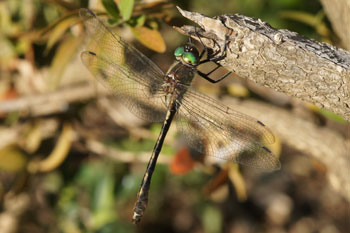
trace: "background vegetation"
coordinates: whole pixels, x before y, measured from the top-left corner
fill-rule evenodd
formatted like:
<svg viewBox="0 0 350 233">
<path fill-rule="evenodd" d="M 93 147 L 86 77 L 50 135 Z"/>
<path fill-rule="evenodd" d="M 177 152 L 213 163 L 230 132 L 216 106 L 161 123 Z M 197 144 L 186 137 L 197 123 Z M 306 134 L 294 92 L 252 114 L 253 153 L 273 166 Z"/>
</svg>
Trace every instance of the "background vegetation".
<svg viewBox="0 0 350 233">
<path fill-rule="evenodd" d="M 153 178 L 148 208 L 145 217 L 139 226 L 135 226 L 130 222 L 134 201 L 149 157 L 160 129 L 160 125 L 144 122 L 135 117 L 95 83 L 86 69 L 82 66 L 79 55 L 82 50 L 86 35 L 78 14 L 80 8 L 89 7 L 102 16 L 108 16 L 110 22 L 124 38 L 141 50 L 165 71 L 173 59 L 173 50 L 188 39 L 171 28 L 175 25 L 180 26 L 188 23 L 179 14 L 174 6 L 179 5 L 182 9 L 199 12 L 209 16 L 238 13 L 259 18 L 278 28 L 286 28 L 317 40 L 337 44 L 337 38 L 332 32 L 319 1 L 285 0 L 226 0 L 156 1 L 113 1 L 9 0 L 0 2 L 0 228 L 0 232 L 63 232 L 67 233 L 90 232 L 267 232 L 288 232 L 297 233 L 310 232 L 331 233 L 346 232 L 350 229 L 349 220 L 350 216 L 349 203 L 330 187 L 326 178 L 327 167 L 306 154 L 279 141 L 270 149 L 280 156 L 282 170 L 271 173 L 262 173 L 251 168 L 239 166 L 231 163 L 211 164 L 191 155 L 185 144 L 181 144 L 174 128 L 169 134 Z M 223 82 L 214 86 L 201 80 L 196 80 L 195 87 L 213 96 L 237 98 L 243 102 L 248 100 L 265 103 L 295 112 L 319 127 L 330 127 L 349 141 L 350 135 L 350 125 L 337 116 L 308 104 L 297 102 L 281 94 L 252 84 L 232 75 Z"/>
</svg>

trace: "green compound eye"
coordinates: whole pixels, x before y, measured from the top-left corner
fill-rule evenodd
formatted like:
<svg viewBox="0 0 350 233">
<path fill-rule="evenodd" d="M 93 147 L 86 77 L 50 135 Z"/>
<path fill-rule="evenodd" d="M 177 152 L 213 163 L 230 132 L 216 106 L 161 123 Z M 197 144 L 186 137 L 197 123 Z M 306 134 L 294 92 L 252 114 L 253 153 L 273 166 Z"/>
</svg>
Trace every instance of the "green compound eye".
<svg viewBox="0 0 350 233">
<path fill-rule="evenodd" d="M 183 55 L 184 51 L 184 47 L 178 47 L 174 52 L 175 57 L 179 57 Z"/>
<path fill-rule="evenodd" d="M 197 59 L 195 55 L 191 52 L 184 52 L 182 56 L 182 58 L 185 63 L 194 65 L 197 64 Z"/>
</svg>

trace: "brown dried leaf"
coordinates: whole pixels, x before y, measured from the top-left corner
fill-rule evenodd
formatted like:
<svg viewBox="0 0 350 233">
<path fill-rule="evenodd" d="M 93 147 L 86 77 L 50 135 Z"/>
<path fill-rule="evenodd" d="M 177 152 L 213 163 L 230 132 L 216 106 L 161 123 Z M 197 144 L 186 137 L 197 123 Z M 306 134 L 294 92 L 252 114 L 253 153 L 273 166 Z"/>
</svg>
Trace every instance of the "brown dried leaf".
<svg viewBox="0 0 350 233">
<path fill-rule="evenodd" d="M 48 157 L 41 161 L 37 162 L 31 162 L 28 166 L 28 170 L 33 173 L 38 172 L 47 172 L 52 170 L 56 168 L 64 161 L 68 154 L 73 140 L 73 134 L 74 132 L 70 124 L 69 125 L 68 123 L 64 125 L 62 132 L 56 145 L 54 149 L 48 156 Z"/>
<path fill-rule="evenodd" d="M 32 153 L 36 151 L 39 147 L 43 138 L 42 131 L 43 130 L 40 123 L 39 122 L 35 122 L 34 124 L 30 126 L 30 127 L 26 133 L 22 147 L 27 152 L 31 154 Z"/>
<path fill-rule="evenodd" d="M 72 16 L 73 17 L 63 18 L 63 20 L 56 24 L 54 28 L 52 30 L 48 37 L 47 48 L 46 46 L 46 51 L 50 50 L 55 43 L 62 38 L 63 35 L 66 31 L 69 28 L 73 25 L 80 21 L 79 17 L 77 16 L 74 17 Z"/>
<path fill-rule="evenodd" d="M 239 201 L 243 201 L 247 200 L 247 195 L 246 184 L 244 178 L 239 170 L 238 164 L 234 163 L 228 163 L 228 174 L 229 178 L 234 186 L 236 191 L 237 197 L 237 198 Z"/>
<path fill-rule="evenodd" d="M 50 89 L 54 89 L 58 86 L 61 76 L 63 73 L 65 67 L 76 53 L 77 48 L 81 45 L 83 37 L 79 37 L 75 38 L 71 37 L 72 38 L 68 38 L 63 42 L 62 42 L 57 50 L 50 68 L 50 80 L 49 84 Z"/>
<path fill-rule="evenodd" d="M 142 43 L 145 46 L 157 52 L 161 53 L 165 52 L 166 48 L 166 45 L 162 36 L 159 31 L 150 29 L 146 27 L 142 26 L 140 27 L 131 28 L 131 29 L 136 39 Z"/>
<path fill-rule="evenodd" d="M 16 172 L 21 171 L 24 167 L 27 161 L 27 158 L 19 148 L 13 145 L 11 145 L 0 149 L 0 170 L 6 171 L 9 172 Z"/>
</svg>

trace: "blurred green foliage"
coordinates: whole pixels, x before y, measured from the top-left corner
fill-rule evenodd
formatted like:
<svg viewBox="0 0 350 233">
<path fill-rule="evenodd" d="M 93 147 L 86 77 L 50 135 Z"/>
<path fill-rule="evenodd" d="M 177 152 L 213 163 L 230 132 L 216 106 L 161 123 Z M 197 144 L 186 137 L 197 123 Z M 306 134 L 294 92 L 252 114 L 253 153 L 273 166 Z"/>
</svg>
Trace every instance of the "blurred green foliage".
<svg viewBox="0 0 350 233">
<path fill-rule="evenodd" d="M 47 198 L 52 197 L 53 201 L 44 204 L 55 217 L 46 221 L 40 219 L 40 215 L 31 217 L 24 225 L 34 221 L 46 226 L 47 232 L 97 232 L 101 233 L 114 232 L 135 232 L 136 228 L 130 221 L 132 209 L 145 167 L 144 163 L 137 167 L 137 171 L 132 163 L 124 163 L 91 155 L 72 152 L 63 164 L 55 170 L 39 175 L 27 175 L 36 184 L 35 189 Z M 328 40 L 332 39 L 325 19 L 319 1 L 285 0 L 213 0 L 169 1 L 173 4 L 163 3 L 146 4 L 139 1 L 127 1 L 101 0 L 100 6 L 96 6 L 98 15 L 108 16 L 111 24 L 131 28 L 137 41 L 157 52 L 165 52 L 165 43 L 171 48 L 181 43 L 172 37 L 169 41 L 165 35 L 170 28 L 165 25 L 183 24 L 184 20 L 176 12 L 172 5 L 179 5 L 184 9 L 198 12 L 210 16 L 237 13 L 260 18 L 279 28 L 287 28 L 313 38 Z M 29 61 L 36 69 L 49 68 L 50 72 L 48 90 L 57 89 L 61 84 L 61 75 L 71 60 L 76 57 L 84 37 L 82 26 L 78 14 L 79 7 L 88 7 L 91 2 L 86 0 L 76 1 L 42 1 L 38 0 L 28 1 L 10 0 L 0 2 L 0 68 L 1 80 L 6 79 L 13 83 L 12 73 L 18 72 L 14 65 L 22 60 Z M 153 176 L 149 206 L 145 218 L 145 230 L 138 229 L 138 232 L 147 232 L 147 225 L 152 233 L 161 225 L 163 232 L 179 231 L 182 222 L 173 216 L 176 211 L 182 208 L 195 224 L 200 226 L 183 232 L 204 232 L 213 233 L 222 232 L 224 219 L 218 206 L 208 202 L 202 191 L 211 176 L 196 170 L 182 176 L 175 176 L 170 173 L 167 166 L 159 164 Z M 10 146 L 0 155 L 2 172 L 8 170 L 22 172 L 26 162 L 41 153 L 33 153 L 31 158 L 16 147 Z M 151 152 L 154 146 L 155 139 L 136 140 L 128 137 L 117 140 L 105 140 L 107 146 L 123 151 L 138 153 L 143 152 Z M 19 116 L 15 113 L 5 116 L 4 124 L 15 125 L 19 120 Z M 175 155 L 175 147 L 166 144 L 161 152 L 167 155 Z M 156 136 L 160 130 L 160 124 L 153 124 L 149 130 Z M 4 168 L 4 155 L 10 155 L 13 162 Z M 0 197 L 5 194 L 5 182 L 0 184 Z M 338 118 L 326 111 L 321 112 L 333 119 Z M 150 41 L 149 37 L 156 40 Z M 32 196 L 38 195 L 32 192 Z M 34 232 L 44 232 L 39 230 Z"/>
</svg>

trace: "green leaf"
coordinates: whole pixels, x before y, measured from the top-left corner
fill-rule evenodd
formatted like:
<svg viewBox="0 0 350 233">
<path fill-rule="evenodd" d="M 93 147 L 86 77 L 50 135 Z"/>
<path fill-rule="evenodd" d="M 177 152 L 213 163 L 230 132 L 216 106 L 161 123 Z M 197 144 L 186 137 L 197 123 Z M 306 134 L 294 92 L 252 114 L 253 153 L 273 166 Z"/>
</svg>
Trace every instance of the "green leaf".
<svg viewBox="0 0 350 233">
<path fill-rule="evenodd" d="M 102 0 L 102 3 L 104 7 L 108 13 L 109 14 L 115 19 L 118 21 L 120 18 L 120 12 L 118 8 L 118 7 L 114 1 L 115 0 Z"/>
<path fill-rule="evenodd" d="M 117 218 L 117 214 L 113 207 L 115 201 L 114 196 L 114 192 L 113 194 L 115 183 L 114 176 L 111 165 L 105 168 L 105 174 L 100 179 L 93 192 L 93 201 L 92 199 L 93 207 L 93 211 L 92 220 L 93 224 L 92 229 L 98 229 L 109 223 L 113 222 Z"/>
<path fill-rule="evenodd" d="M 122 139 L 124 140 L 119 140 L 116 142 L 107 143 L 112 147 L 114 147 L 120 149 L 124 151 L 134 152 L 139 153 L 137 152 L 151 151 L 154 145 L 154 140 L 148 140 L 148 139 L 140 141 L 141 142 L 135 142 L 134 140 L 130 139 Z"/>
<path fill-rule="evenodd" d="M 342 118 L 342 117 L 331 112 L 324 109 L 319 109 L 319 111 L 318 109 L 319 113 L 326 117 L 331 119 L 339 123 L 346 123 L 347 121 Z"/>
<path fill-rule="evenodd" d="M 113 18 L 108 18 L 107 20 L 108 24 L 110 27 L 114 27 L 118 25 L 118 20 L 117 20 Z"/>
<path fill-rule="evenodd" d="M 203 211 L 202 214 L 202 219 L 204 231 L 210 233 L 218 233 L 222 227 L 222 218 L 221 214 L 218 209 L 211 206 L 206 206 Z"/>
<path fill-rule="evenodd" d="M 119 6 L 123 19 L 126 21 L 130 19 L 133 9 L 134 4 L 134 0 L 121 0 L 119 4 Z"/>
<path fill-rule="evenodd" d="M 146 16 L 144 15 L 138 15 L 140 16 L 131 17 L 131 18 L 127 23 L 132 27 L 140 27 L 144 25 L 146 21 Z"/>
</svg>

